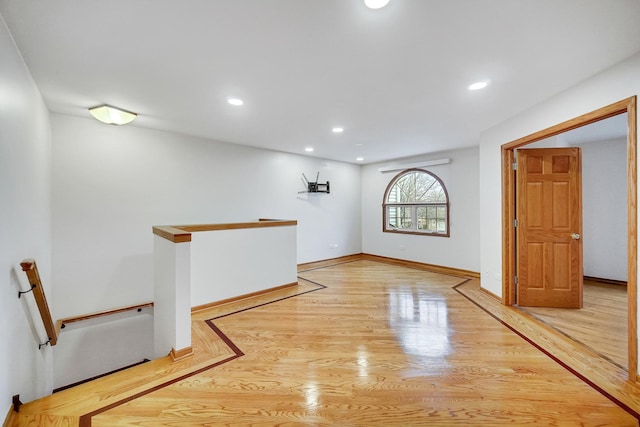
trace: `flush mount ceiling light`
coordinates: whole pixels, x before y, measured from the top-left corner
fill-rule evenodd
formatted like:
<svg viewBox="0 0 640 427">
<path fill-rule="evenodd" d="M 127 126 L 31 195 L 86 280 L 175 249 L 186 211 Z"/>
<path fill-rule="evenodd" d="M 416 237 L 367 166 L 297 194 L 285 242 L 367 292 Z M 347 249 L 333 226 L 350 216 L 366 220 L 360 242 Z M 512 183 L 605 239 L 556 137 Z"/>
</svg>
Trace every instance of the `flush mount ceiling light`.
<svg viewBox="0 0 640 427">
<path fill-rule="evenodd" d="M 469 85 L 468 89 L 473 91 L 476 90 L 482 89 L 488 86 L 488 81 L 479 81 Z"/>
<path fill-rule="evenodd" d="M 362 157 L 358 157 L 357 156 L 356 161 L 362 161 L 365 159 Z"/>
<path fill-rule="evenodd" d="M 89 111 L 94 118 L 106 124 L 123 125 L 131 122 L 137 117 L 136 113 L 131 112 L 107 105 L 101 105 L 95 107 L 89 108 Z"/>
<path fill-rule="evenodd" d="M 333 133 L 340 133 L 344 132 L 344 128 L 340 127 L 334 127 L 332 130 Z"/>
<path fill-rule="evenodd" d="M 242 106 L 244 103 L 242 99 L 236 98 L 230 97 L 232 98 L 228 98 L 227 101 L 228 103 L 234 106 Z"/>
<path fill-rule="evenodd" d="M 365 5 L 370 8 L 373 9 L 379 9 L 385 6 L 389 3 L 389 0 L 364 0 Z"/>
<path fill-rule="evenodd" d="M 313 152 L 314 150 L 314 148 L 312 147 L 309 147 L 305 148 L 305 151 L 308 152 Z"/>
</svg>

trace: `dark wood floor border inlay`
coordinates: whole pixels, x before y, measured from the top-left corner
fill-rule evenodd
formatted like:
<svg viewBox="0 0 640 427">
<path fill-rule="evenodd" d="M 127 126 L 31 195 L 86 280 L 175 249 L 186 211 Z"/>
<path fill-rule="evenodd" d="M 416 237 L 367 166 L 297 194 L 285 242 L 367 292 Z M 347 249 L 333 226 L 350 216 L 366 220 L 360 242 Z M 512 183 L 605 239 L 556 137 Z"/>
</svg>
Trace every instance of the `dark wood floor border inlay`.
<svg viewBox="0 0 640 427">
<path fill-rule="evenodd" d="M 91 417 L 99 414 L 134 400 L 153 392 L 159 390 L 175 383 L 211 369 L 236 359 L 244 355 L 234 344 L 231 348 L 233 350 L 237 349 L 239 352 L 230 357 L 212 364 L 191 372 L 189 372 L 179 377 L 166 382 L 157 386 L 128 397 L 119 401 L 81 416 L 79 418 L 79 427 L 91 427 Z M 220 338 L 226 343 L 232 342 L 214 325 L 210 324 L 209 325 Z"/>
<path fill-rule="evenodd" d="M 268 305 L 281 301 L 313 292 L 323 289 L 327 289 L 327 286 L 318 283 L 298 276 L 298 279 L 303 280 L 306 282 L 311 283 L 319 287 L 314 289 L 313 289 L 302 292 L 270 301 L 264 303 L 238 310 L 228 313 L 217 316 L 208 320 L 214 320 L 226 317 L 232 315 L 251 310 Z M 321 268 L 326 268 L 325 266 Z"/>
<path fill-rule="evenodd" d="M 204 321 L 211 329 L 229 348 L 234 354 L 226 359 L 216 362 L 161 384 L 79 417 L 79 427 L 90 427 L 92 417 L 178 382 L 244 356 L 242 350 L 214 324 L 215 320 L 251 310 L 281 301 L 327 288 L 327 286 L 298 276 L 302 280 L 318 287 L 306 291 L 279 298 L 219 315 Z M 496 316 L 463 292 L 458 288 L 472 280 L 467 278 L 452 286 L 455 291 L 504 326 L 595 390 L 634 417 L 640 421 L 640 414 L 630 407 L 572 368 L 528 337 Z M 350 263 L 362 260 L 354 259 L 333 264 L 320 266 L 299 272 L 309 271 L 327 268 L 337 265 Z M 408 266 L 399 266 L 406 268 L 412 268 Z M 446 275 L 446 273 L 434 273 Z"/>
<path fill-rule="evenodd" d="M 580 340 L 572 336 L 564 331 L 557 328 L 543 319 L 540 318 L 533 314 L 528 312 L 524 309 L 516 306 L 511 306 L 517 310 L 525 317 L 530 318 L 547 326 L 550 328 L 554 329 L 557 333 L 562 335 L 571 340 L 576 342 L 595 353 L 597 353 L 599 357 L 616 366 L 626 371 L 626 368 L 618 363 L 607 356 L 598 352 L 593 348 Z"/>
<path fill-rule="evenodd" d="M 555 356 L 521 332 L 499 318 L 466 294 L 457 288 L 466 283 L 466 281 L 464 282 L 453 286 L 453 289 L 469 301 L 507 328 L 547 356 L 588 385 L 633 416 L 640 422 L 640 414 L 602 388 Z"/>
<path fill-rule="evenodd" d="M 327 288 L 327 286 L 305 279 L 300 278 L 306 282 L 311 283 L 318 287 L 305 291 L 252 306 L 229 313 L 223 314 L 204 321 L 220 339 L 233 351 L 234 355 L 222 360 L 185 374 L 154 387 L 123 399 L 117 402 L 83 415 L 79 416 L 79 427 L 91 427 L 92 423 L 92 417 L 156 391 L 188 378 L 209 370 L 244 356 L 244 352 L 214 324 L 214 320 L 258 308 L 281 301 Z"/>
</svg>

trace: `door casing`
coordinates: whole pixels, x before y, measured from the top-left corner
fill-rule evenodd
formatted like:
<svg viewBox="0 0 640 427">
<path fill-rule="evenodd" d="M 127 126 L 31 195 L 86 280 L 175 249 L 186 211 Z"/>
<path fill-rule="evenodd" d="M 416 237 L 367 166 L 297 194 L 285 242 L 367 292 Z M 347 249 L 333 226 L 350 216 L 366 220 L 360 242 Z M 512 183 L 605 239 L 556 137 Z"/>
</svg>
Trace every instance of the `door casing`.
<svg viewBox="0 0 640 427">
<path fill-rule="evenodd" d="M 516 189 L 515 174 L 512 168 L 515 159 L 514 150 L 540 140 L 621 114 L 627 113 L 628 126 L 627 137 L 627 252 L 628 277 L 627 281 L 628 307 L 628 364 L 629 380 L 639 381 L 638 372 L 637 300 L 637 126 L 636 95 L 591 112 L 505 144 L 501 145 L 502 193 L 502 302 L 506 306 L 515 304 L 516 248 L 516 235 L 514 225 L 516 210 L 515 193 Z"/>
</svg>

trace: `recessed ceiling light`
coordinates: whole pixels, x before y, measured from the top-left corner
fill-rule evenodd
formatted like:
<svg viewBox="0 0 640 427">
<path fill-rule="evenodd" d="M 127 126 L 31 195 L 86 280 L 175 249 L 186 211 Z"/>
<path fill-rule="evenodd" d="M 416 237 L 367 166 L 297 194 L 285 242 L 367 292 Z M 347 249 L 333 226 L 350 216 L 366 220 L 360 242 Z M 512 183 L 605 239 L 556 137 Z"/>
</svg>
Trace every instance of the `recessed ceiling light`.
<svg viewBox="0 0 640 427">
<path fill-rule="evenodd" d="M 469 85 L 468 89 L 471 90 L 478 90 L 487 87 L 488 83 L 487 81 L 479 81 Z"/>
<path fill-rule="evenodd" d="M 373 9 L 379 9 L 385 6 L 389 3 L 389 0 L 364 0 L 365 5 L 370 8 Z"/>
<path fill-rule="evenodd" d="M 228 103 L 235 106 L 242 106 L 244 103 L 242 99 L 231 97 L 233 98 L 228 98 Z"/>
<path fill-rule="evenodd" d="M 305 148 L 305 151 L 308 152 L 313 152 L 314 150 L 314 148 L 312 147 L 309 147 Z"/>
<path fill-rule="evenodd" d="M 93 117 L 102 122 L 107 124 L 122 125 L 129 123 L 137 117 L 137 114 L 132 112 L 127 111 L 108 105 L 101 105 L 95 107 L 89 108 L 89 111 Z"/>
<path fill-rule="evenodd" d="M 332 130 L 333 133 L 340 133 L 344 132 L 344 128 L 340 127 L 334 127 Z"/>
<path fill-rule="evenodd" d="M 356 161 L 362 161 L 365 159 L 362 157 L 358 157 L 357 156 Z"/>
</svg>

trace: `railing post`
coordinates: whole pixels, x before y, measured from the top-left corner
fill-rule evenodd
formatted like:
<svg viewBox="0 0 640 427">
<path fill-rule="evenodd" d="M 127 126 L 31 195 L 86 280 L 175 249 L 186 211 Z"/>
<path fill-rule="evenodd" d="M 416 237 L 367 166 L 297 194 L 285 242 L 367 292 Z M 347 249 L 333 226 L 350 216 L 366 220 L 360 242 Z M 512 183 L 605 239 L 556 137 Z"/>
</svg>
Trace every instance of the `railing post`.
<svg viewBox="0 0 640 427">
<path fill-rule="evenodd" d="M 156 234 L 154 239 L 154 339 L 155 357 L 161 357 L 170 354 L 174 360 L 192 355 L 191 338 L 191 281 L 190 232 L 188 238 L 172 239 Z"/>
</svg>

